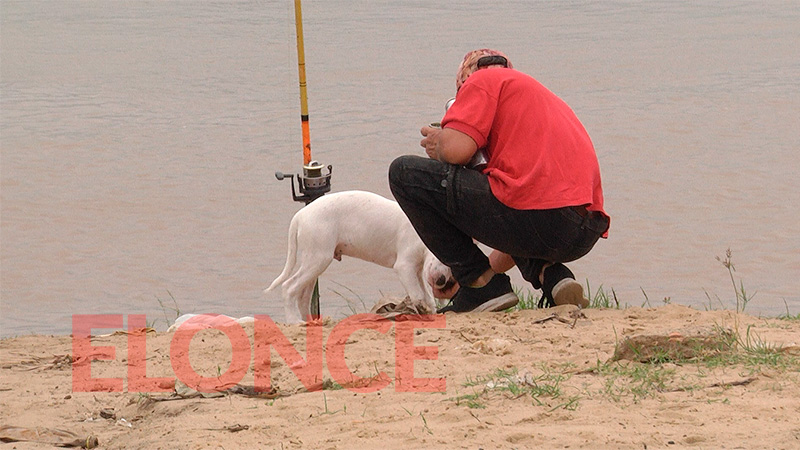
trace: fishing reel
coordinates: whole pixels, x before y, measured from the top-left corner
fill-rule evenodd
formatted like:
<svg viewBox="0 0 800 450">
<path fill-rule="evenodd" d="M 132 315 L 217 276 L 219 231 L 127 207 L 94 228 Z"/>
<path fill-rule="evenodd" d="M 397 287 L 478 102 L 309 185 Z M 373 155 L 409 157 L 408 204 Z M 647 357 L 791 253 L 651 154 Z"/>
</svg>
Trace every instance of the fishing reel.
<svg viewBox="0 0 800 450">
<path fill-rule="evenodd" d="M 303 202 L 307 205 L 331 190 L 331 183 L 332 165 L 327 165 L 327 173 L 323 174 L 324 166 L 316 161 L 310 161 L 308 164 L 303 166 L 303 175 L 297 174 L 285 174 L 281 172 L 276 172 L 275 175 L 278 180 L 282 180 L 288 177 L 290 180 L 293 200 L 299 202 Z M 297 178 L 297 188 L 300 192 L 300 196 L 296 192 L 294 179 L 295 175 Z"/>
</svg>

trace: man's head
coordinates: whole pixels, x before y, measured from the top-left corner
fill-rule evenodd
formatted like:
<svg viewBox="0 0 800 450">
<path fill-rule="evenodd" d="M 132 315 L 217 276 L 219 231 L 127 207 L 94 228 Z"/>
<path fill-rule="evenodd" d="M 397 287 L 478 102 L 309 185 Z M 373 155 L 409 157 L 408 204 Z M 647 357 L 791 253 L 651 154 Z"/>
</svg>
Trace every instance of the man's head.
<svg viewBox="0 0 800 450">
<path fill-rule="evenodd" d="M 481 68 L 499 65 L 504 66 L 509 68 L 513 68 L 513 66 L 504 53 L 496 50 L 488 49 L 480 49 L 471 51 L 466 54 L 459 67 L 456 78 L 456 86 L 457 92 L 470 75 Z"/>
</svg>

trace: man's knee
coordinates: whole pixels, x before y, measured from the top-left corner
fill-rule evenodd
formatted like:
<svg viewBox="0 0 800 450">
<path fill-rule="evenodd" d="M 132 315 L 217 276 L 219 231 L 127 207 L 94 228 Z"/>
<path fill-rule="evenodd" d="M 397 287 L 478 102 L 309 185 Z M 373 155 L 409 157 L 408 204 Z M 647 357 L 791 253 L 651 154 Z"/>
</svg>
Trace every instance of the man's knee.
<svg viewBox="0 0 800 450">
<path fill-rule="evenodd" d="M 414 155 L 403 155 L 394 159 L 390 165 L 388 175 L 390 188 L 395 196 L 399 193 L 403 193 L 407 191 L 410 185 L 414 185 L 418 186 L 420 183 L 424 183 L 424 175 L 421 175 L 426 172 L 425 168 L 436 161 Z"/>
<path fill-rule="evenodd" d="M 405 165 L 404 161 L 409 155 L 404 155 L 394 159 L 390 165 L 388 174 L 390 186 L 400 186 L 403 184 L 402 180 L 402 176 L 404 171 Z"/>
</svg>

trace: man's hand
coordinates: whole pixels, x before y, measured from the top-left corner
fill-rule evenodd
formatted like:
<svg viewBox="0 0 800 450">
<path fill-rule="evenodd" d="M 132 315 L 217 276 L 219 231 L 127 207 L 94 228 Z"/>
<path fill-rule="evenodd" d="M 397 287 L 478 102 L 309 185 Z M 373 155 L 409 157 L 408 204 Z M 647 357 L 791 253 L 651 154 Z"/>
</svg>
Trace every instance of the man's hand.
<svg viewBox="0 0 800 450">
<path fill-rule="evenodd" d="M 514 267 L 516 264 L 511 256 L 498 250 L 494 250 L 489 254 L 489 259 L 491 270 L 495 273 L 503 273 Z M 460 286 L 456 281 L 453 285 L 445 287 L 442 289 L 432 286 L 434 297 L 438 299 L 451 299 L 456 293 Z"/>
<path fill-rule="evenodd" d="M 430 159 L 440 160 L 436 151 L 437 139 L 438 134 L 442 132 L 441 129 L 428 126 L 424 126 L 421 130 L 421 134 L 425 137 L 420 141 L 420 145 L 424 148 Z"/>
</svg>

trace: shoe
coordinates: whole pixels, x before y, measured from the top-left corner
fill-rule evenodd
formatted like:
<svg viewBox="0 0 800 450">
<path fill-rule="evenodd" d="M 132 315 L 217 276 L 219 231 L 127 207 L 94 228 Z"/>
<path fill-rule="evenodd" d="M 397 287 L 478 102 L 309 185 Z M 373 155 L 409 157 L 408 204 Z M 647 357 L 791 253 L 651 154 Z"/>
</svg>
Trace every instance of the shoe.
<svg viewBox="0 0 800 450">
<path fill-rule="evenodd" d="M 469 312 L 501 311 L 516 305 L 519 301 L 511 286 L 510 279 L 507 275 L 500 273 L 494 275 L 490 281 L 484 286 L 480 288 L 473 288 L 461 286 L 448 304 L 437 311 L 438 315 L 448 312 L 454 312 L 458 313 Z"/>
<path fill-rule="evenodd" d="M 589 301 L 584 296 L 582 285 L 574 279 L 574 274 L 560 262 L 546 268 L 543 275 L 543 298 L 547 300 L 546 306 L 555 306 L 567 304 L 572 304 L 586 309 L 589 305 Z"/>
</svg>

